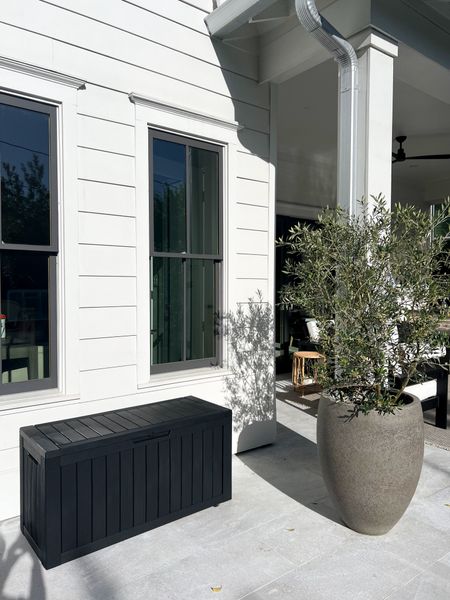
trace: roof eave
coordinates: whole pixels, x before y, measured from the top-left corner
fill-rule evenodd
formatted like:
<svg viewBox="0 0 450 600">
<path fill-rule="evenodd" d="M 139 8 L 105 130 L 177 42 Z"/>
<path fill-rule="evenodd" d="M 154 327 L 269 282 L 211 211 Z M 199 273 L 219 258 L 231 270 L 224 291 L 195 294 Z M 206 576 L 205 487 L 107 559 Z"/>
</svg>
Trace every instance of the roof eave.
<svg viewBox="0 0 450 600">
<path fill-rule="evenodd" d="M 211 36 L 221 38 L 225 37 L 249 21 L 253 17 L 273 4 L 276 0 L 227 0 L 207 16 L 206 15 L 205 21 Z"/>
</svg>

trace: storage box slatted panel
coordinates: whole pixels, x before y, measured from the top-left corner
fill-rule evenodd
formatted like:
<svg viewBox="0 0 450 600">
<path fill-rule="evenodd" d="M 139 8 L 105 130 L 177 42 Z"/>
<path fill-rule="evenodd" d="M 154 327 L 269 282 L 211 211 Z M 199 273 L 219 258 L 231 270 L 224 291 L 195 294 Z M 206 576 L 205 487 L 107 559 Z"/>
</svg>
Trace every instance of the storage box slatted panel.
<svg viewBox="0 0 450 600">
<path fill-rule="evenodd" d="M 48 568 L 199 510 L 231 498 L 231 411 L 199 399 L 188 397 L 168 401 L 30 427 L 21 428 L 21 522 L 22 530 L 43 563 Z"/>
</svg>

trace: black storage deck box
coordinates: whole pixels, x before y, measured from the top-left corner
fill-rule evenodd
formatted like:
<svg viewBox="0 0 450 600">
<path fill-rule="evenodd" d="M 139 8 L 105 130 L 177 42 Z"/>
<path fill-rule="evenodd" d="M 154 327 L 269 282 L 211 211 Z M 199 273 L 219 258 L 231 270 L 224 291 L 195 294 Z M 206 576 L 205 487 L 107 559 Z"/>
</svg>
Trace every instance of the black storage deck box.
<svg viewBox="0 0 450 600">
<path fill-rule="evenodd" d="M 50 568 L 124 539 L 231 498 L 231 410 L 193 397 L 186 397 L 125 409 L 22 428 L 20 432 L 21 474 L 21 529 L 45 567 Z"/>
</svg>

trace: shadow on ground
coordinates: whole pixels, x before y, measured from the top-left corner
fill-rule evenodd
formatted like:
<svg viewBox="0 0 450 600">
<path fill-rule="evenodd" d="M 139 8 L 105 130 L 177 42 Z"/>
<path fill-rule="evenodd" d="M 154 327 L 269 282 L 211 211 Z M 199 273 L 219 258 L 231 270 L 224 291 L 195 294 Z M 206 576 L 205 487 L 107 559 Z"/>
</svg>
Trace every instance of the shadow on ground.
<svg viewBox="0 0 450 600">
<path fill-rule="evenodd" d="M 42 575 L 42 568 L 37 558 L 23 536 L 19 534 L 13 543 L 8 546 L 6 541 L 0 532 L 0 600 L 46 600 L 47 596 Z M 7 590 L 7 585 L 8 577 L 16 565 L 22 570 L 25 562 L 30 565 L 27 570 L 29 572 L 28 579 L 28 592 L 24 594 L 11 596 Z"/>
<path fill-rule="evenodd" d="M 342 524 L 337 512 L 332 505 L 321 474 L 317 451 L 317 445 L 284 425 L 277 423 L 277 440 L 276 444 L 241 453 L 237 457 L 256 474 L 277 489 L 306 507 L 337 523 Z"/>
</svg>

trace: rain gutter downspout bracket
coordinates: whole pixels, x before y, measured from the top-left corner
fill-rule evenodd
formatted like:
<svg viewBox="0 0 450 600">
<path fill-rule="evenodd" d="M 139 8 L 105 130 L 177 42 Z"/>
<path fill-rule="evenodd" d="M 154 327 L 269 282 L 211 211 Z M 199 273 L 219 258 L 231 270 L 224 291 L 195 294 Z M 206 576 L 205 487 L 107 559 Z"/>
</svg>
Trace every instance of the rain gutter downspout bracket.
<svg viewBox="0 0 450 600">
<path fill-rule="evenodd" d="M 301 25 L 316 38 L 318 42 L 328 50 L 338 64 L 339 72 L 339 83 L 338 102 L 339 106 L 338 127 L 337 203 L 344 208 L 351 214 L 355 213 L 357 208 L 356 199 L 357 163 L 357 115 L 358 93 L 358 59 L 354 48 L 326 19 L 319 14 L 314 0 L 295 0 L 295 5 L 297 16 Z"/>
</svg>

